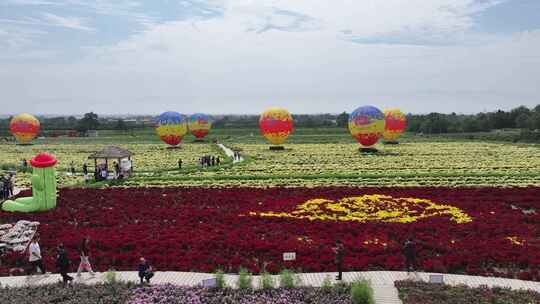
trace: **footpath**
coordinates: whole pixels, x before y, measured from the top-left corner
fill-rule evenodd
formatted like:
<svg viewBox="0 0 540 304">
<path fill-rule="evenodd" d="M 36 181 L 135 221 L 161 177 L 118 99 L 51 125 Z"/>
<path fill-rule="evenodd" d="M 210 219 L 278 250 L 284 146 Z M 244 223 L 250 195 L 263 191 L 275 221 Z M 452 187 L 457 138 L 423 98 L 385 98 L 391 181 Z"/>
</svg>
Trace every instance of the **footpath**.
<svg viewBox="0 0 540 304">
<path fill-rule="evenodd" d="M 240 158 L 235 158 L 235 154 L 233 150 L 229 148 L 222 144 L 217 144 L 218 147 L 222 149 L 227 156 L 233 159 L 233 164 L 241 162 L 245 161 L 244 160 L 244 159 L 241 155 Z"/>
</svg>

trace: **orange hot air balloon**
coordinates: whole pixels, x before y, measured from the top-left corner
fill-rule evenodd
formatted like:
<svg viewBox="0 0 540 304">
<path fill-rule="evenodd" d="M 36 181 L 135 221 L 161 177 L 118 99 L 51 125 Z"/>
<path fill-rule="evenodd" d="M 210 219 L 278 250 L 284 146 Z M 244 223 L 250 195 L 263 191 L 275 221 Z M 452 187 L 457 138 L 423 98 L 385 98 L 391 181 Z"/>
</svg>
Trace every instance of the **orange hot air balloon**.
<svg viewBox="0 0 540 304">
<path fill-rule="evenodd" d="M 259 124 L 262 135 L 268 140 L 268 142 L 274 145 L 280 145 L 284 143 L 289 135 L 289 134 L 293 132 L 293 122 L 291 114 L 286 109 L 280 108 L 270 108 L 261 114 L 259 121 Z"/>
<path fill-rule="evenodd" d="M 30 114 L 24 113 L 13 117 L 10 123 L 10 131 L 20 144 L 27 144 L 31 142 L 39 133 L 40 129 L 40 123 L 38 119 Z"/>
<path fill-rule="evenodd" d="M 385 141 L 390 142 L 396 142 L 404 131 L 405 131 L 407 122 L 406 117 L 399 109 L 384 109 L 385 121 L 385 129 L 383 133 L 383 137 Z"/>
</svg>

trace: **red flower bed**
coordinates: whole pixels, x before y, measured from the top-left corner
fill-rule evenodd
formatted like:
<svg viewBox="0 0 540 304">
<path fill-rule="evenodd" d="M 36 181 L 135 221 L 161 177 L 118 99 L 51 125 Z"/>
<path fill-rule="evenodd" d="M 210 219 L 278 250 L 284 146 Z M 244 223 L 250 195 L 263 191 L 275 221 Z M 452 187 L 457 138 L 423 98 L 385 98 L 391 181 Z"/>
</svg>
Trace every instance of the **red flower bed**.
<svg viewBox="0 0 540 304">
<path fill-rule="evenodd" d="M 91 259 L 95 268 L 103 271 L 111 267 L 120 270 L 134 270 L 139 256 L 144 255 L 160 270 L 193 271 L 210 272 L 218 268 L 233 272 L 242 265 L 257 273 L 265 264 L 267 270 L 274 272 L 285 266 L 308 272 L 334 271 L 332 247 L 336 239 L 343 240 L 347 251 L 344 261 L 348 270 L 402 270 L 404 265 L 401 249 L 403 242 L 412 233 L 419 241 L 419 264 L 424 271 L 463 273 L 479 275 L 513 276 L 517 270 L 521 278 L 539 280 L 537 268 L 540 263 L 540 188 L 472 188 L 468 189 L 442 188 L 332 188 L 297 189 L 276 188 L 268 189 L 236 188 L 224 189 L 190 188 L 131 188 L 102 190 L 72 189 L 60 190 L 57 208 L 49 212 L 32 214 L 15 214 L 0 212 L 3 222 L 15 222 L 20 219 L 40 222 L 41 245 L 47 266 L 53 267 L 55 248 L 59 242 L 64 242 L 73 260 L 77 260 L 77 248 L 82 236 L 89 235 L 92 240 Z M 365 222 L 316 220 L 258 216 L 253 213 L 274 212 L 292 212 L 301 204 L 311 199 L 322 198 L 337 201 L 345 197 L 358 196 L 365 194 L 381 194 L 396 197 L 410 197 L 428 199 L 435 203 L 455 206 L 472 218 L 471 222 L 457 223 L 445 215 L 426 217 L 410 223 L 369 221 Z M 284 265 L 282 252 L 296 252 L 297 260 Z M 537 213 L 521 211 L 536 208 Z"/>
</svg>

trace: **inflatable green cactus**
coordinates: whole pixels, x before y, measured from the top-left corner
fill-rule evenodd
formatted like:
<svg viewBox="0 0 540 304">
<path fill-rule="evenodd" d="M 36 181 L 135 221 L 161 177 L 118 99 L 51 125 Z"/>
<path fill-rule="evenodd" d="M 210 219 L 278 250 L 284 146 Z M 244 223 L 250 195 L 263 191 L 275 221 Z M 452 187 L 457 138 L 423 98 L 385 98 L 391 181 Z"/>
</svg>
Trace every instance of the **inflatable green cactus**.
<svg viewBox="0 0 540 304">
<path fill-rule="evenodd" d="M 30 162 L 33 168 L 33 172 L 31 180 L 32 184 L 32 197 L 19 198 L 14 201 L 8 200 L 3 203 L 2 208 L 4 211 L 13 212 L 33 212 L 50 210 L 56 207 L 56 179 L 54 166 L 58 161 L 51 155 L 47 153 L 40 153 L 31 160 Z"/>
</svg>

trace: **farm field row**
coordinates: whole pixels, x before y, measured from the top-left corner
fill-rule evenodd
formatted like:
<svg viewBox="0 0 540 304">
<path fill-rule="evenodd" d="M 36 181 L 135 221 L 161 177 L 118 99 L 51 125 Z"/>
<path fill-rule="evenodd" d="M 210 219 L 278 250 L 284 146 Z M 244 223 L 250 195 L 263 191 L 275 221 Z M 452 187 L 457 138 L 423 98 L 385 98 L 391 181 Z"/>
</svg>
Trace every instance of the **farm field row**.
<svg viewBox="0 0 540 304">
<path fill-rule="evenodd" d="M 134 153 L 135 176 L 122 184 L 126 186 L 292 186 L 428 186 L 517 186 L 540 185 L 540 150 L 538 145 L 520 145 L 474 142 L 407 142 L 397 145 L 378 145 L 379 154 L 359 154 L 357 144 L 289 144 L 284 151 L 270 151 L 267 144 L 232 144 L 228 146 L 241 151 L 246 161 L 232 166 L 216 146 L 208 143 L 196 143 L 184 144 L 178 149 L 169 149 L 159 144 L 120 144 Z M 89 155 L 106 145 L 60 144 L 27 146 L 3 145 L 0 149 L 0 159 L 10 164 L 17 164 L 23 158 L 29 159 L 40 151 L 47 151 L 58 157 L 59 184 L 63 186 L 79 184 L 84 180 L 80 174 L 82 164 L 87 161 L 92 171 L 93 163 L 86 160 Z M 198 157 L 209 154 L 220 155 L 223 166 L 203 170 L 198 167 Z M 28 174 L 18 174 L 16 180 L 19 185 L 29 185 Z M 66 174 L 72 161 L 80 175 L 74 177 Z M 180 157 L 183 161 L 183 169 L 178 171 L 177 162 Z"/>
</svg>

